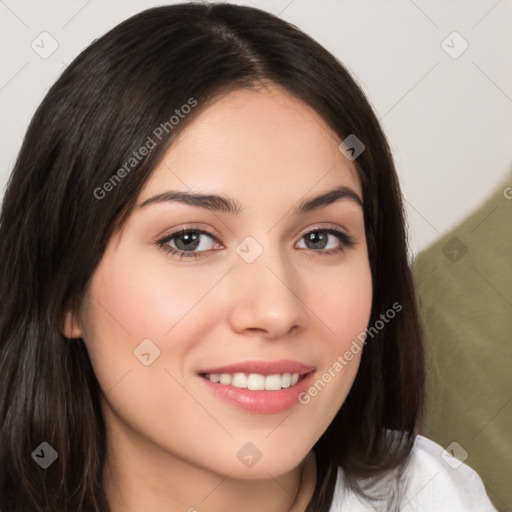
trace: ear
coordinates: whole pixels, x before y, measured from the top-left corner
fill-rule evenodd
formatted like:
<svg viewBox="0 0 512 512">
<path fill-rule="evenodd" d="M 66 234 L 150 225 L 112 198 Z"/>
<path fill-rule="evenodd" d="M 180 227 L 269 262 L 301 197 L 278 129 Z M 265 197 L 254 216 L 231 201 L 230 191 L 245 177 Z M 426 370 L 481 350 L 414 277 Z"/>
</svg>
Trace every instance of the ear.
<svg viewBox="0 0 512 512">
<path fill-rule="evenodd" d="M 64 312 L 62 332 L 65 337 L 69 339 L 74 339 L 81 338 L 83 334 L 83 330 L 78 320 L 77 316 L 70 306 Z"/>
</svg>

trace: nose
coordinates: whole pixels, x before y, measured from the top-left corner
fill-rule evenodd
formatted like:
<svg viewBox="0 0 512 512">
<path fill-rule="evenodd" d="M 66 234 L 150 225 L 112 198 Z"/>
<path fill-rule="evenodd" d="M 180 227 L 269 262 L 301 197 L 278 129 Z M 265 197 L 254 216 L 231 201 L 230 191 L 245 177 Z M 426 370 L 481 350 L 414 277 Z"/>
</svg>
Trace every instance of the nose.
<svg viewBox="0 0 512 512">
<path fill-rule="evenodd" d="M 232 329 L 236 332 L 262 337 L 266 339 L 276 339 L 284 337 L 304 328 L 307 319 L 305 306 L 300 294 L 300 284 L 296 273 L 282 255 L 267 249 L 254 261 L 250 263 L 238 257 L 230 279 L 230 301 L 231 305 L 229 319 Z"/>
</svg>

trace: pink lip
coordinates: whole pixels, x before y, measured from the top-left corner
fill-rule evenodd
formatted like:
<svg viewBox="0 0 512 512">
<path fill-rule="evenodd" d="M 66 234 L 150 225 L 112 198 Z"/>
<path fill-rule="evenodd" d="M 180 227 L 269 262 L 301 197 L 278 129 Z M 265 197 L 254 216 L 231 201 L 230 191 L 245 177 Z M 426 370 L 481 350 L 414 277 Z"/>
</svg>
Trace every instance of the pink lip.
<svg viewBox="0 0 512 512">
<path fill-rule="evenodd" d="M 299 403 L 298 396 L 307 390 L 314 378 L 314 368 L 295 361 L 284 360 L 275 362 L 265 361 L 247 361 L 226 366 L 207 369 L 198 372 L 201 380 L 214 395 L 243 410 L 261 414 L 275 414 L 286 410 Z M 281 373 L 299 373 L 302 377 L 294 386 L 276 391 L 254 391 L 229 385 L 214 383 L 203 376 L 211 373 L 256 373 L 264 375 L 271 375 Z"/>
<path fill-rule="evenodd" d="M 315 369 L 314 367 L 292 360 L 266 361 L 258 360 L 248 361 L 240 362 L 225 366 L 212 368 L 202 369 L 197 372 L 199 374 L 230 373 L 228 374 L 239 373 L 255 373 L 267 376 L 267 375 L 271 375 L 289 373 L 298 373 L 302 375 L 309 373 Z"/>
</svg>

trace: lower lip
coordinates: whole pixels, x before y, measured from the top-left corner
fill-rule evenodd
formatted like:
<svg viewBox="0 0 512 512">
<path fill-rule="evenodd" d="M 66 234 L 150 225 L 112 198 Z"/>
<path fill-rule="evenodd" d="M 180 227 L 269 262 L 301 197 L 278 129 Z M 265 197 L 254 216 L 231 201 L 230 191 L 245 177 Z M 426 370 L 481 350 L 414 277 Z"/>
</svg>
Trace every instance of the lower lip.
<svg viewBox="0 0 512 512">
<path fill-rule="evenodd" d="M 282 412 L 289 409 L 298 403 L 298 396 L 307 390 L 313 378 L 314 372 L 310 372 L 294 385 L 280 390 L 269 391 L 265 390 L 257 391 L 253 391 L 243 388 L 238 388 L 231 385 L 225 385 L 212 382 L 204 377 L 200 376 L 200 378 L 216 396 L 244 410 L 261 414 L 274 414 Z"/>
</svg>

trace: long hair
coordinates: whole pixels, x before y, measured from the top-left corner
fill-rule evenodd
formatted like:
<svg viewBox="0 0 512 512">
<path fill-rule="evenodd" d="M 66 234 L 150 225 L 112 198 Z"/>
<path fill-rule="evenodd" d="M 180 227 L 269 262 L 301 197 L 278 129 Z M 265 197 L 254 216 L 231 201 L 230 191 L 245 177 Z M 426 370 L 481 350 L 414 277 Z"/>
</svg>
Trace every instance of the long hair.
<svg viewBox="0 0 512 512">
<path fill-rule="evenodd" d="M 64 71 L 39 106 L 28 129 L 6 189 L 0 220 L 0 508 L 3 512 L 50 511 L 108 512 L 109 508 L 101 482 L 106 450 L 105 427 L 99 403 L 100 391 L 83 340 L 67 340 L 62 333 L 63 310 L 70 305 L 77 307 L 113 233 L 122 226 L 148 177 L 174 139 L 215 95 L 270 80 L 315 109 L 342 140 L 353 133 L 366 147 L 355 163 L 362 184 L 365 226 L 373 285 L 372 326 L 395 301 L 402 306 L 397 319 L 387 322 L 364 347 L 359 371 L 347 398 L 327 430 L 314 446 L 317 463 L 317 482 L 307 512 L 326 512 L 332 501 L 338 467 L 343 469 L 348 486 L 367 497 L 370 490 L 360 483 L 378 481 L 382 475 L 398 472 L 408 459 L 423 406 L 424 374 L 421 334 L 408 259 L 402 199 L 390 150 L 378 121 L 367 99 L 347 70 L 330 52 L 292 25 L 262 10 L 234 5 L 189 3 L 148 9 L 128 19 L 91 44 Z M 30 454 L 44 441 L 58 452 L 57 462 L 42 470 Z M 151 135 L 158 143 L 131 168 L 125 166 Z M 188 115 L 173 125 L 168 120 L 193 99 L 197 104 Z M 108 182 L 108 197 L 102 196 Z"/>
</svg>

